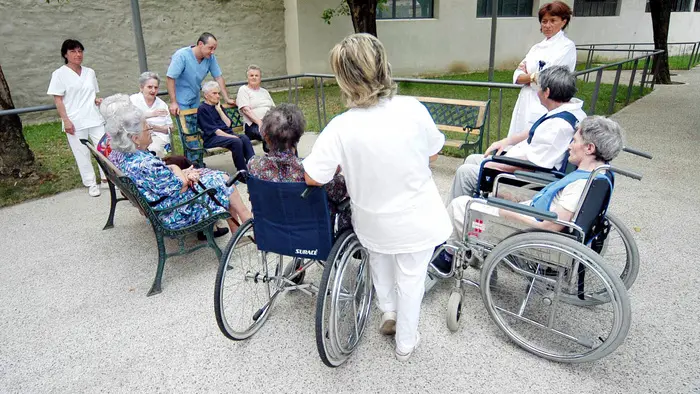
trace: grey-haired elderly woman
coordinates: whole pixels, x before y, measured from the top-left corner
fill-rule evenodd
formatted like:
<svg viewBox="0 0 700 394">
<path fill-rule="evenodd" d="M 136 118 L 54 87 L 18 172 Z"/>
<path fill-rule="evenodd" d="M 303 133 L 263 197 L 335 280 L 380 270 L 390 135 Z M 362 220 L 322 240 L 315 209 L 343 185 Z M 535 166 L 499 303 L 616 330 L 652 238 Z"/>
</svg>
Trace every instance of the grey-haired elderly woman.
<svg viewBox="0 0 700 394">
<path fill-rule="evenodd" d="M 248 170 L 251 175 L 263 180 L 278 182 L 304 182 L 304 169 L 301 158 L 297 156 L 297 146 L 305 128 L 305 120 L 301 111 L 298 107 L 292 104 L 282 104 L 271 109 L 263 118 L 263 134 L 269 149 L 268 153 L 264 156 L 254 156 L 248 163 Z M 332 220 L 338 212 L 336 206 L 347 197 L 347 192 L 344 177 L 337 173 L 332 180 L 324 186 L 328 196 L 330 214 Z M 338 230 L 351 226 L 349 213 L 341 213 L 338 223 Z"/>
<path fill-rule="evenodd" d="M 252 145 L 248 136 L 244 135 L 235 134 L 231 127 L 232 121 L 224 111 L 220 103 L 220 87 L 216 81 L 205 82 L 202 88 L 204 96 L 204 102 L 199 105 L 197 112 L 197 118 L 198 126 L 201 131 L 205 148 L 220 147 L 228 149 L 231 151 L 233 161 L 237 170 L 247 170 L 247 161 L 255 155 Z"/>
<path fill-rule="evenodd" d="M 623 147 L 623 132 L 617 123 L 609 119 L 598 116 L 591 116 L 581 121 L 580 125 L 568 147 L 569 154 L 568 161 L 578 169 L 568 174 L 563 178 L 548 185 L 531 199 L 520 203 L 556 213 L 559 220 L 570 221 L 585 188 L 586 182 L 592 171 L 596 168 L 609 162 L 617 156 Z M 561 231 L 565 226 L 548 221 L 537 221 L 535 218 L 510 211 L 476 203 L 471 205 L 475 209 L 493 216 L 498 216 L 525 223 L 532 227 L 552 231 Z M 448 209 L 453 225 L 453 239 L 458 240 L 463 239 L 463 228 L 466 206 L 471 196 L 461 196 L 451 202 Z M 442 260 L 447 256 L 441 255 Z"/>
<path fill-rule="evenodd" d="M 110 137 L 111 152 L 109 159 L 136 184 L 143 196 L 157 209 L 164 209 L 183 202 L 195 195 L 193 188 L 198 181 L 202 182 L 206 188 L 215 188 L 218 201 L 241 223 L 253 216 L 245 205 L 236 189 L 225 185 L 228 177 L 225 173 L 218 171 L 203 171 L 193 168 L 181 169 L 174 165 L 168 165 L 147 151 L 148 146 L 152 143 L 151 130 L 142 111 L 131 103 L 126 103 L 122 100 L 104 100 L 109 103 L 110 108 L 105 108 L 101 111 L 106 117 L 106 130 Z M 210 213 L 203 205 L 182 207 L 164 214 L 160 217 L 166 225 L 173 229 L 181 228 L 197 223 Z M 216 212 L 224 209 L 213 201 L 209 201 L 209 207 Z M 229 219 L 229 226 L 234 232 L 238 227 Z"/>
<path fill-rule="evenodd" d="M 244 133 L 252 140 L 258 140 L 263 142 L 263 151 L 268 151 L 265 141 L 261 133 L 263 118 L 268 111 L 275 106 L 274 102 L 268 91 L 261 86 L 261 70 L 259 66 L 255 65 L 249 65 L 246 72 L 247 84 L 240 87 L 236 97 L 236 103 L 244 119 Z"/>
<path fill-rule="evenodd" d="M 168 106 L 164 101 L 157 97 L 160 81 L 159 74 L 148 71 L 141 74 L 139 78 L 139 82 L 140 92 L 130 95 L 130 102 L 142 111 L 152 131 L 152 138 L 153 142 L 149 145 L 148 150 L 155 153 L 160 159 L 171 152 L 171 132 L 173 124 L 169 113 Z"/>
<path fill-rule="evenodd" d="M 547 109 L 547 113 L 537 120 L 530 129 L 515 134 L 491 144 L 483 154 L 473 154 L 467 157 L 464 163 L 457 169 L 450 194 L 450 200 L 463 195 L 472 196 L 476 191 L 479 179 L 480 167 L 484 157 L 492 153 L 499 154 L 506 150 L 505 156 L 526 160 L 540 167 L 560 170 L 565 163 L 565 155 L 569 144 L 576 130 L 576 124 L 586 117 L 586 113 L 582 109 L 583 101 L 573 97 L 577 91 L 576 78 L 566 66 L 555 66 L 540 72 L 538 79 L 539 84 L 538 97 L 542 105 Z M 512 172 L 520 168 L 497 163 L 486 163 L 487 167 L 506 172 Z"/>
</svg>

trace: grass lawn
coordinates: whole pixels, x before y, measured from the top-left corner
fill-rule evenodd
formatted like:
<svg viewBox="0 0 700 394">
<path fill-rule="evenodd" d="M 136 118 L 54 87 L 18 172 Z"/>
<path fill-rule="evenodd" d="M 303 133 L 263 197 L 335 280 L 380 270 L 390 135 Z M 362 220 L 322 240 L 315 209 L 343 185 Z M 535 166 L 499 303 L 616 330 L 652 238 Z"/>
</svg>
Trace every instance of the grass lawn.
<svg viewBox="0 0 700 394">
<path fill-rule="evenodd" d="M 669 57 L 669 70 L 687 70 L 690 59 L 690 55 L 678 55 Z M 607 63 L 612 63 L 608 60 L 594 59 L 591 67 L 595 67 Z M 632 70 L 633 66 L 633 62 L 627 62 L 622 65 L 622 70 Z M 638 61 L 637 69 L 640 74 L 645 63 L 644 58 Z M 586 69 L 586 62 L 577 63 L 576 70 L 581 71 Z M 700 59 L 698 59 L 691 64 L 691 68 L 699 64 L 700 64 Z M 608 70 L 615 70 L 617 67 L 613 67 Z M 654 69 L 650 69 L 651 72 Z"/>
<path fill-rule="evenodd" d="M 60 121 L 36 125 L 28 125 L 24 127 L 24 134 L 38 164 L 38 179 L 0 180 L 0 207 L 35 198 L 47 196 L 82 186 L 78 170 L 64 134 L 61 130 Z M 425 96 L 460 99 L 483 100 L 488 99 L 488 89 L 479 87 L 444 86 L 414 83 L 399 83 L 399 93 L 405 95 Z M 492 90 L 490 134 L 484 138 L 493 141 L 507 134 L 513 108 L 517 99 L 519 89 L 503 89 L 501 106 L 499 103 L 499 90 Z M 307 81 L 299 92 L 299 104 L 306 118 L 308 131 L 319 131 L 319 122 L 313 85 Z M 324 87 L 326 102 L 326 116 L 328 120 L 344 110 L 338 87 L 329 81 Z M 612 92 L 612 85 L 601 84 L 599 97 L 595 113 L 605 115 Z M 590 100 L 593 93 L 594 83 L 579 81 L 577 97 L 585 101 L 584 108 L 588 113 Z M 487 74 L 483 72 L 466 74 L 440 76 L 435 79 L 454 80 L 487 81 Z M 626 86 L 621 85 L 615 98 L 614 113 L 624 106 L 627 91 Z M 496 71 L 494 81 L 511 83 L 512 71 Z M 277 103 L 286 102 L 289 94 L 285 91 L 272 93 L 273 98 Z M 174 152 L 181 154 L 183 149 L 176 132 L 173 139 Z M 442 153 L 452 156 L 463 156 L 464 152 L 449 147 Z M 632 102 L 640 97 L 638 85 L 633 90 Z M 498 129 L 498 115 L 500 111 L 502 115 L 500 135 Z M 643 94 L 650 92 L 647 87 Z"/>
</svg>

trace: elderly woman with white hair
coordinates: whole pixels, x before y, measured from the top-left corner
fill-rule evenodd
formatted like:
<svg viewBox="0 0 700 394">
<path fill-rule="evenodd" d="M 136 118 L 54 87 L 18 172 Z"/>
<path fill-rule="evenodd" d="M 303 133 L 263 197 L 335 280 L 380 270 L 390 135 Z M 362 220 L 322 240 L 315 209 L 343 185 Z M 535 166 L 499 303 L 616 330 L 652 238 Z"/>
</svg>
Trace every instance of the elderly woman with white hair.
<svg viewBox="0 0 700 394">
<path fill-rule="evenodd" d="M 148 71 L 141 74 L 139 78 L 139 82 L 140 92 L 130 95 L 130 102 L 143 112 L 147 122 L 152 130 L 152 138 L 153 142 L 149 145 L 148 150 L 155 153 L 157 157 L 162 158 L 171 152 L 171 132 L 173 124 L 170 115 L 168 106 L 164 101 L 157 97 L 160 80 L 158 73 Z"/>
<path fill-rule="evenodd" d="M 331 49 L 330 63 L 349 110 L 335 117 L 319 136 L 310 154 L 303 162 L 307 185 L 321 185 L 331 181 L 339 168 L 343 172 L 351 202 L 353 227 L 362 245 L 369 250 L 370 269 L 380 309 L 383 313 L 379 331 L 386 335 L 395 335 L 395 357 L 402 362 L 408 360 L 419 343 L 418 323 L 427 267 L 435 246 L 445 241 L 451 233 L 450 221 L 433 178 L 429 163 L 435 160 L 446 139 L 438 130 L 427 109 L 414 98 L 397 96 L 385 48 L 378 39 L 368 34 L 352 34 Z"/>
<path fill-rule="evenodd" d="M 568 147 L 569 156 L 568 161 L 578 168 L 559 180 L 551 183 L 539 192 L 531 199 L 520 203 L 556 213 L 559 220 L 570 221 L 582 196 L 587 180 L 594 169 L 609 162 L 617 156 L 623 147 L 623 133 L 619 125 L 612 120 L 599 116 L 591 116 L 582 120 L 578 129 Z M 525 223 L 532 227 L 552 231 L 560 231 L 564 229 L 562 225 L 548 221 L 539 221 L 532 217 L 482 204 L 476 203 L 471 206 L 477 210 L 494 216 L 498 216 Z M 471 200 L 471 196 L 461 196 L 453 199 L 448 208 L 454 229 L 452 237 L 457 240 L 463 239 L 463 228 L 466 205 Z M 452 264 L 443 260 L 449 260 L 449 256 L 441 255 L 437 263 L 441 265 Z M 498 196 L 513 199 L 511 195 Z"/>
<path fill-rule="evenodd" d="M 244 120 L 244 133 L 252 140 L 263 141 L 263 151 L 268 152 L 267 145 L 261 133 L 262 127 L 262 119 L 271 108 L 275 106 L 274 102 L 268 91 L 261 86 L 261 70 L 259 66 L 255 65 L 249 65 L 246 72 L 247 84 L 240 87 L 236 98 L 236 102 Z"/>
<path fill-rule="evenodd" d="M 255 155 L 250 139 L 245 135 L 234 134 L 231 127 L 232 121 L 224 111 L 220 103 L 220 89 L 219 84 L 215 81 L 209 81 L 204 84 L 202 88 L 204 96 L 204 102 L 198 107 L 197 116 L 198 125 L 202 135 L 205 148 L 221 147 L 231 150 L 232 158 L 237 170 L 247 170 L 247 161 Z"/>
<path fill-rule="evenodd" d="M 219 205 L 213 200 L 209 201 L 209 208 L 216 212 L 221 212 L 226 206 L 232 217 L 242 222 L 253 216 L 245 205 L 236 189 L 225 185 L 229 175 L 219 171 L 202 171 L 193 168 L 181 169 L 174 165 L 168 165 L 147 151 L 148 146 L 152 143 L 151 130 L 142 111 L 130 103 L 118 98 L 114 100 L 106 99 L 101 110 L 106 119 L 106 130 L 110 137 L 111 152 L 109 159 L 135 183 L 141 193 L 155 209 L 163 209 L 179 204 L 195 196 L 194 186 L 200 181 L 207 188 L 214 188 Z M 181 207 L 161 215 L 163 222 L 172 229 L 187 227 L 200 221 L 209 214 L 207 208 L 201 205 Z M 234 232 L 237 226 L 229 219 L 229 226 Z"/>
</svg>

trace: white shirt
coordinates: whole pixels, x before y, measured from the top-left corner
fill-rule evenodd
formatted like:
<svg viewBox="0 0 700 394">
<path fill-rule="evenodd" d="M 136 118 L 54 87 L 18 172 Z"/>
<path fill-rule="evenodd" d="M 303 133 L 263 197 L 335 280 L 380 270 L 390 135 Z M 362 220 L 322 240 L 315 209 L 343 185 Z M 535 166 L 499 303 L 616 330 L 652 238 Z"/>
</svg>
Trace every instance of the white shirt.
<svg viewBox="0 0 700 394">
<path fill-rule="evenodd" d="M 310 154 L 303 162 L 304 168 L 311 178 L 320 183 L 327 183 L 332 179 L 338 166 L 342 168 L 352 205 L 352 217 L 354 229 L 361 243 L 370 250 L 387 254 L 410 253 L 426 250 L 446 241 L 451 232 L 450 222 L 429 167 L 429 157 L 438 153 L 444 144 L 445 137 L 437 128 L 426 108 L 414 98 L 398 96 L 389 99 L 384 99 L 371 108 L 354 108 L 335 117 L 320 134 Z"/>
<path fill-rule="evenodd" d="M 169 107 L 164 101 L 157 97 L 155 99 L 153 105 L 149 107 L 146 102 L 145 98 L 141 92 L 130 95 L 130 100 L 132 104 L 144 112 L 148 112 L 156 110 L 163 109 L 169 112 Z M 149 124 L 155 126 L 172 126 L 172 120 L 169 114 L 164 116 L 150 117 L 145 119 Z M 162 133 L 156 133 L 159 134 L 164 134 Z"/>
<path fill-rule="evenodd" d="M 239 88 L 236 98 L 236 105 L 241 109 L 245 107 L 249 107 L 258 119 L 262 119 L 267 112 L 275 105 L 268 91 L 260 86 L 258 89 L 252 89 L 246 85 L 244 85 Z M 241 111 L 240 112 L 246 124 L 251 125 L 252 121 Z"/>
<path fill-rule="evenodd" d="M 575 132 L 571 125 L 566 120 L 559 118 L 553 118 L 543 122 L 538 126 L 530 143 L 528 144 L 527 140 L 522 141 L 511 148 L 507 151 L 506 156 L 512 157 L 523 158 L 539 166 L 547 168 L 555 168 L 559 169 L 562 165 L 566 152 Z M 548 116 L 565 111 L 569 111 L 577 118 L 579 122 L 586 117 L 586 113 L 582 109 L 583 101 L 573 97 L 572 100 L 547 113 Z"/>
<path fill-rule="evenodd" d="M 80 75 L 71 69 L 66 64 L 53 72 L 48 89 L 47 94 L 54 96 L 62 96 L 67 116 L 73 124 L 76 130 L 80 130 L 103 125 L 104 121 L 95 103 L 96 95 L 99 91 L 95 73 L 91 68 L 82 66 Z"/>
<path fill-rule="evenodd" d="M 570 71 L 574 71 L 577 57 L 575 44 L 566 35 L 563 30 L 549 39 L 545 39 L 531 48 L 521 63 L 526 62 L 527 74 L 546 69 L 553 66 L 566 66 Z M 547 112 L 546 108 L 542 106 L 537 96 L 538 85 L 532 83 L 521 88 L 518 99 L 514 108 L 510 126 L 508 136 L 529 130 L 534 122 Z M 517 78 L 526 73 L 516 68 L 513 77 L 513 83 L 517 83 Z M 544 63 L 540 69 L 540 62 Z"/>
</svg>

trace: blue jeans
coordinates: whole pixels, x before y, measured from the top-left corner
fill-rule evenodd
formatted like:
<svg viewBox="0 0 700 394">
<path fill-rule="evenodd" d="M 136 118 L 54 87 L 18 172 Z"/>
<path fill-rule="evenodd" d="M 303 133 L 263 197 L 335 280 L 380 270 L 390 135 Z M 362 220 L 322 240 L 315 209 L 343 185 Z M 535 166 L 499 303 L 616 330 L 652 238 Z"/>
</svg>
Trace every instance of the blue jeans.
<svg viewBox="0 0 700 394">
<path fill-rule="evenodd" d="M 247 163 L 250 158 L 254 156 L 254 151 L 249 138 L 244 135 L 239 135 L 231 134 L 236 136 L 236 138 L 227 137 L 215 135 L 207 139 L 204 143 L 204 147 L 207 148 L 219 147 L 227 149 L 231 151 L 233 161 L 237 170 L 247 170 Z"/>
</svg>

